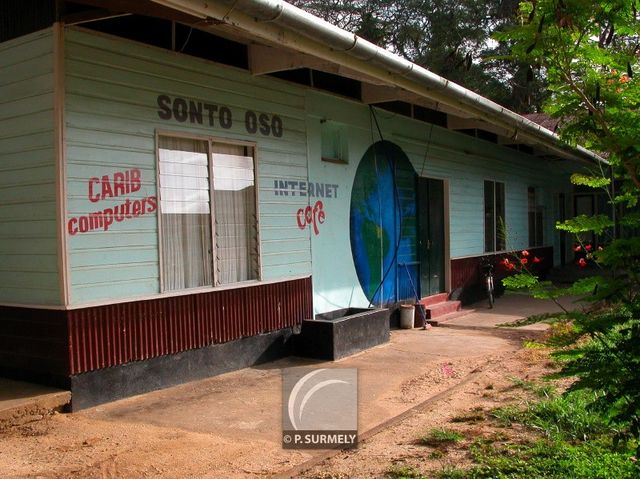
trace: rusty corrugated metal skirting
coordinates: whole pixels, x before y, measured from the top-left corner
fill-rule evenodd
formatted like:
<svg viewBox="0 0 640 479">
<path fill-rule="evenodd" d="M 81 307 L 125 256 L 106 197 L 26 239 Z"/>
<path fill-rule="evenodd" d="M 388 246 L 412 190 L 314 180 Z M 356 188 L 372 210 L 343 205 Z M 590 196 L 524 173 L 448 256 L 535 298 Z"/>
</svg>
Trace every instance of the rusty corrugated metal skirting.
<svg viewBox="0 0 640 479">
<path fill-rule="evenodd" d="M 312 301 L 311 278 L 189 295 L 94 307 L 68 311 L 70 370 L 71 375 L 193 349 L 291 327 L 312 316 Z"/>
</svg>

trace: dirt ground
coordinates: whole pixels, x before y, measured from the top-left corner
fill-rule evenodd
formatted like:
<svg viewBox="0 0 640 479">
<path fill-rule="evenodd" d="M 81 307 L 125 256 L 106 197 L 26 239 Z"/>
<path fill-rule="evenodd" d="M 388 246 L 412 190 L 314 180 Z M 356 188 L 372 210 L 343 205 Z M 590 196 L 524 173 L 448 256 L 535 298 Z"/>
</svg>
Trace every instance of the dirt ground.
<svg viewBox="0 0 640 479">
<path fill-rule="evenodd" d="M 523 340 L 544 334 L 539 330 L 524 331 L 464 326 L 471 321 L 468 315 L 462 324 L 427 331 L 394 331 L 391 343 L 337 363 L 335 367 L 358 367 L 361 379 L 360 433 L 363 440 L 356 451 L 344 452 L 282 450 L 280 443 L 279 375 L 282 368 L 294 365 L 294 358 L 124 400 L 73 414 L 53 414 L 29 423 L 0 429 L 0 478 L 80 479 L 109 478 L 204 478 L 267 477 L 344 478 L 385 477 L 391 468 L 409 466 L 425 473 L 469 461 L 468 446 L 474 438 L 496 435 L 497 425 L 478 419 L 488 417 L 492 408 L 527 398 L 527 392 L 515 387 L 512 378 L 535 379 L 548 372 L 549 363 L 545 355 L 536 350 L 522 348 Z M 445 452 L 419 444 L 419 438 L 435 428 L 460 430 L 465 439 Z M 524 432 L 502 429 L 499 434 L 520 434 Z"/>
<path fill-rule="evenodd" d="M 532 435 L 518 425 L 504 426 L 491 415 L 495 408 L 513 404 L 522 404 L 533 397 L 531 392 L 517 386 L 517 380 L 534 381 L 543 381 L 542 376 L 551 372 L 553 367 L 546 354 L 538 350 L 521 350 L 513 354 L 507 354 L 495 357 L 472 374 L 470 380 L 434 401 L 420 404 L 401 420 L 362 442 L 357 450 L 349 452 L 344 451 L 330 458 L 297 467 L 286 477 L 301 477 L 309 479 L 385 478 L 395 471 L 410 470 L 429 477 L 431 473 L 472 464 L 469 448 L 470 444 L 479 439 L 495 444 L 502 442 L 521 442 Z M 448 445 L 426 445 L 420 440 L 434 430 L 456 431 L 464 438 L 459 442 Z"/>
</svg>

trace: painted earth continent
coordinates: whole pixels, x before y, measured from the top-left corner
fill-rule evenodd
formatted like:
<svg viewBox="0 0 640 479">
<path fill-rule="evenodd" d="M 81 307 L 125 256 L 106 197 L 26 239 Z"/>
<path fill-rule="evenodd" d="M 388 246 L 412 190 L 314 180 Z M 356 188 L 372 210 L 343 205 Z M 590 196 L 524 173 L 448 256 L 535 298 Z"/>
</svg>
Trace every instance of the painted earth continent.
<svg viewBox="0 0 640 479">
<path fill-rule="evenodd" d="M 393 302 L 397 299 L 398 281 L 403 274 L 399 269 L 399 258 L 406 254 L 415 255 L 415 182 L 416 174 L 408 158 L 399 146 L 387 141 L 380 141 L 370 146 L 362 158 L 357 169 L 352 190 L 350 210 L 350 241 L 355 268 L 361 286 L 367 298 L 374 304 L 384 304 Z"/>
</svg>

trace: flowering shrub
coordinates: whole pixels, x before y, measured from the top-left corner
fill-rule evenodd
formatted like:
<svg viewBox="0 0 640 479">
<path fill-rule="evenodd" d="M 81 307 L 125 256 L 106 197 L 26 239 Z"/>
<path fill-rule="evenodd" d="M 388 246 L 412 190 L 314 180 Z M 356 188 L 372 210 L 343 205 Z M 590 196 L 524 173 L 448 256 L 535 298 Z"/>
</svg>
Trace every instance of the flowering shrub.
<svg viewBox="0 0 640 479">
<path fill-rule="evenodd" d="M 577 257 L 576 263 L 580 268 L 584 268 L 591 262 L 595 262 L 594 252 L 599 251 L 603 251 L 603 247 L 598 245 L 595 249 L 592 243 L 587 243 L 583 244 L 579 243 L 574 243 L 573 250 Z"/>
<path fill-rule="evenodd" d="M 519 253 L 514 254 L 512 259 L 509 259 L 509 257 L 505 257 L 500 263 L 502 267 L 508 271 L 513 271 L 517 272 L 528 271 L 528 265 L 537 265 L 542 262 L 543 258 L 536 256 L 532 256 L 528 250 L 524 250 Z"/>
</svg>

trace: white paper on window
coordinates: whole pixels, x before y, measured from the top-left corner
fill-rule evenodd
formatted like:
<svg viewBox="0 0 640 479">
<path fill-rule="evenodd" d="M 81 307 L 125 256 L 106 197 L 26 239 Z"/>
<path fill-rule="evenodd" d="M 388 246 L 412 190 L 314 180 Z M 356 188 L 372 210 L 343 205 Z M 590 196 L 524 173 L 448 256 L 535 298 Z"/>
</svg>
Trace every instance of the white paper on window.
<svg viewBox="0 0 640 479">
<path fill-rule="evenodd" d="M 209 198 L 210 194 L 209 187 L 209 179 L 207 153 L 180 151 L 161 148 L 159 154 L 161 210 L 163 214 L 210 214 Z"/>
<path fill-rule="evenodd" d="M 209 175 L 208 168 L 208 143 L 204 141 L 165 137 L 161 137 L 159 147 L 159 173 L 162 254 L 163 264 L 163 288 L 168 291 L 212 285 L 213 281 Z"/>
</svg>

